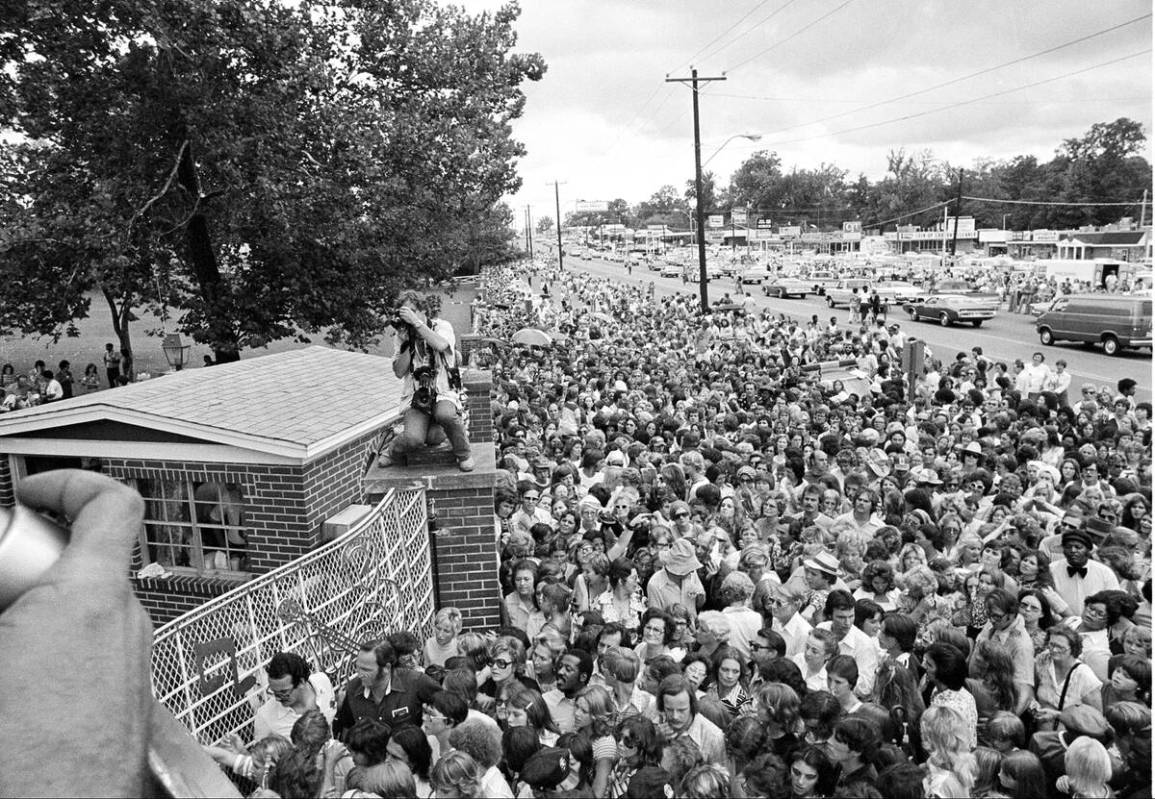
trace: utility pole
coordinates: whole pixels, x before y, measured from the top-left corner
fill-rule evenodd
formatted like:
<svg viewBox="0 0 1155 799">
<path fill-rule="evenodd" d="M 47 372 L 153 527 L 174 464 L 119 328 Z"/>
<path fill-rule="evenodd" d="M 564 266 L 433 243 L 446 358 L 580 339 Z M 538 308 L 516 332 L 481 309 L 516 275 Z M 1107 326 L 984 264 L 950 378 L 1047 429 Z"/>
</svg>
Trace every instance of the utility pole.
<svg viewBox="0 0 1155 799">
<path fill-rule="evenodd" d="M 562 244 L 562 233 L 561 231 L 559 182 L 556 179 L 553 183 L 555 190 L 555 203 L 556 225 L 559 271 L 564 269 L 564 256 Z"/>
<path fill-rule="evenodd" d="M 955 205 L 955 213 L 953 231 L 951 242 L 950 252 L 953 259 L 956 254 L 957 236 L 958 232 L 959 220 L 961 213 L 961 206 L 963 186 L 963 168 L 958 169 L 958 184 Z"/>
<path fill-rule="evenodd" d="M 699 81 L 703 83 L 726 80 L 725 76 L 699 78 L 696 68 L 691 68 L 691 78 L 666 78 L 666 82 L 690 83 L 692 91 L 694 138 L 696 211 L 699 264 L 699 281 L 701 310 L 703 314 L 710 312 L 707 287 L 708 283 L 706 264 L 705 231 L 702 190 L 701 145 L 700 136 L 698 88 Z"/>
<path fill-rule="evenodd" d="M 1144 189 L 1143 197 L 1141 203 L 1141 217 L 1139 226 L 1140 232 L 1146 225 L 1146 210 L 1148 190 Z"/>
<path fill-rule="evenodd" d="M 532 214 L 531 205 L 526 205 L 526 222 L 527 244 L 527 249 L 531 260 L 533 256 L 533 237 Z"/>
</svg>

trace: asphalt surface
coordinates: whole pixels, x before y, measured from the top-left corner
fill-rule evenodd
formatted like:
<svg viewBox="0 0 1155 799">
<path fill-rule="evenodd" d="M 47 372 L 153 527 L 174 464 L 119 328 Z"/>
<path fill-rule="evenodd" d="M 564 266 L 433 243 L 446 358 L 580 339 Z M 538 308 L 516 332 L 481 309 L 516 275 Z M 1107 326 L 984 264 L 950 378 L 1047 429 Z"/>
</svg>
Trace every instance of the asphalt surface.
<svg viewBox="0 0 1155 799">
<path fill-rule="evenodd" d="M 1071 396 L 1077 399 L 1079 386 L 1086 381 L 1113 387 L 1121 378 L 1130 377 L 1139 382 L 1138 399 L 1152 400 L 1152 354 L 1150 349 L 1121 351 L 1117 356 L 1106 356 L 1101 349 L 1066 343 L 1046 347 L 1039 342 L 1032 316 L 1016 314 L 1001 310 L 995 318 L 984 322 L 980 329 L 969 325 L 946 327 L 928 321 L 912 322 L 901 309 L 892 309 L 889 317 L 898 322 L 905 335 L 918 337 L 927 343 L 936 357 L 948 362 L 960 351 L 969 352 L 972 347 L 981 346 L 985 355 L 995 360 L 1010 363 L 1017 357 L 1029 362 L 1033 351 L 1043 352 L 1049 364 L 1060 358 L 1066 359 L 1072 378 Z M 698 298 L 698 284 L 683 284 L 680 278 L 662 277 L 655 271 L 636 266 L 630 275 L 623 264 L 600 260 L 585 260 L 567 255 L 564 268 L 633 283 L 654 283 L 658 294 L 686 293 Z M 804 322 L 816 313 L 824 321 L 837 314 L 841 324 L 848 321 L 848 310 L 828 308 L 824 297 L 810 295 L 805 299 L 782 299 L 765 297 L 757 284 L 747 284 L 744 290 L 755 298 L 756 305 Z M 716 278 L 709 283 L 708 297 L 711 304 L 728 292 L 734 297 L 735 282 L 734 278 Z"/>
</svg>

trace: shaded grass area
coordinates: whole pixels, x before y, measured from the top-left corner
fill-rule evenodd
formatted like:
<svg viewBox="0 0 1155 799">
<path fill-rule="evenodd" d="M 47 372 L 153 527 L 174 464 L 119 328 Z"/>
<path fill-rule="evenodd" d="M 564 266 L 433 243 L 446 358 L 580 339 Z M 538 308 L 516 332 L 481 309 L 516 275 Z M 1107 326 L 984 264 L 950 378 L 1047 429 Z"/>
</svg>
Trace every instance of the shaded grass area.
<svg viewBox="0 0 1155 799">
<path fill-rule="evenodd" d="M 0 365 L 11 362 L 17 373 L 27 373 L 37 360 L 43 360 L 49 369 L 55 370 L 62 359 L 70 361 L 74 376 L 79 379 L 88 363 L 95 363 L 100 371 L 102 385 L 104 380 L 102 357 L 106 343 L 112 343 L 119 348 L 109 313 L 102 297 L 93 295 L 91 317 L 77 321 L 79 337 L 62 337 L 55 343 L 48 337 L 8 336 L 0 338 Z M 140 318 L 129 325 L 137 373 L 160 374 L 170 369 L 161 346 L 162 337 L 145 335 L 147 330 L 162 330 L 162 322 L 144 310 L 137 312 Z M 469 330 L 469 304 L 475 295 L 473 291 L 458 289 L 452 296 L 444 295 L 442 317 L 450 320 L 459 336 Z M 278 340 L 265 347 L 245 350 L 240 355 L 244 359 L 316 345 L 327 346 L 323 334 L 317 334 L 309 345 L 290 339 Z M 184 342 L 190 345 L 184 368 L 202 367 L 204 355 L 212 355 L 210 348 L 195 343 L 187 336 L 183 336 Z M 388 357 L 392 355 L 389 336 L 384 336 L 381 342 L 366 349 L 369 353 Z M 167 323 L 167 332 L 175 332 L 175 326 L 171 321 Z"/>
</svg>

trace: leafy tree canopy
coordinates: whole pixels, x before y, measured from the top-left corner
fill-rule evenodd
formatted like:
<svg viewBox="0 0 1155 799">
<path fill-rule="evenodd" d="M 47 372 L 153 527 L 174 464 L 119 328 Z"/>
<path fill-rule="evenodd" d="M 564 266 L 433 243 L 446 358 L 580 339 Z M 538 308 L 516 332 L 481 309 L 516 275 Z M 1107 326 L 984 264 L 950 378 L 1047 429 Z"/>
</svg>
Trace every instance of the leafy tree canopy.
<svg viewBox="0 0 1155 799">
<path fill-rule="evenodd" d="M 5 5 L 0 47 L 0 124 L 16 134 L 0 152 L 0 283 L 11 296 L 0 307 L 0 325 L 59 335 L 63 326 L 89 312 L 87 293 L 96 288 L 109 300 L 124 345 L 132 307 L 147 305 L 174 308 L 181 330 L 215 349 L 219 361 L 235 358 L 241 348 L 326 329 L 331 339 L 364 346 L 381 330 L 380 314 L 401 286 L 448 275 L 475 260 L 477 245 L 492 250 L 494 225 L 508 225 L 509 213 L 495 208 L 499 197 L 520 187 L 515 167 L 524 147 L 512 138 L 510 124 L 523 110 L 522 81 L 541 79 L 546 67 L 540 55 L 515 53 L 517 4 L 476 16 L 426 0 L 342 0 L 336 3 L 272 0 L 26 0 Z"/>
</svg>

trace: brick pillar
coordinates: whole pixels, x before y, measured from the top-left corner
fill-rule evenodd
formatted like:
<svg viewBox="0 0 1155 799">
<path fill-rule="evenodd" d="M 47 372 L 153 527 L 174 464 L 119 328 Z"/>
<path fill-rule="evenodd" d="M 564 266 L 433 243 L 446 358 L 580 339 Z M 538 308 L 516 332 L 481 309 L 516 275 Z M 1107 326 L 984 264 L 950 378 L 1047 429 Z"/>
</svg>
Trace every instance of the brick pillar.
<svg viewBox="0 0 1155 799">
<path fill-rule="evenodd" d="M 494 491 L 496 471 L 492 413 L 490 407 L 491 377 L 487 371 L 463 370 L 463 379 L 469 390 L 469 434 L 476 466 L 473 472 L 463 473 L 458 470 L 451 452 L 434 450 L 409 459 L 409 465 L 382 468 L 373 462 L 364 477 L 363 486 L 366 501 L 375 504 L 390 488 L 423 489 L 435 511 L 437 530 L 433 536 L 436 607 L 454 606 L 463 613 L 465 629 L 495 629 L 499 624 L 500 585 L 498 579 L 498 544 L 494 526 Z"/>
</svg>

